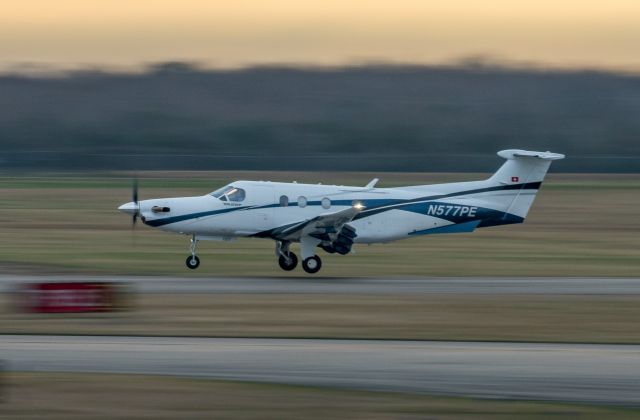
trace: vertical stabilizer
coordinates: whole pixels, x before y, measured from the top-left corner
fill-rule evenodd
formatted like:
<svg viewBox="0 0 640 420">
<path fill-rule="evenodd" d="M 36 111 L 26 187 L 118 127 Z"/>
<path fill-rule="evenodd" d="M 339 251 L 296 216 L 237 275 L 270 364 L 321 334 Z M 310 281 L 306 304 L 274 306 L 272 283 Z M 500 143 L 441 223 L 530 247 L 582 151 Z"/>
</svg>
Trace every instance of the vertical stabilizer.
<svg viewBox="0 0 640 420">
<path fill-rule="evenodd" d="M 489 180 L 492 185 L 513 187 L 508 188 L 512 193 L 501 198 L 500 203 L 501 210 L 505 212 L 505 216 L 513 215 L 525 218 L 535 198 L 537 192 L 553 160 L 563 159 L 565 155 L 554 153 L 510 149 L 498 152 L 499 156 L 508 159 Z"/>
</svg>

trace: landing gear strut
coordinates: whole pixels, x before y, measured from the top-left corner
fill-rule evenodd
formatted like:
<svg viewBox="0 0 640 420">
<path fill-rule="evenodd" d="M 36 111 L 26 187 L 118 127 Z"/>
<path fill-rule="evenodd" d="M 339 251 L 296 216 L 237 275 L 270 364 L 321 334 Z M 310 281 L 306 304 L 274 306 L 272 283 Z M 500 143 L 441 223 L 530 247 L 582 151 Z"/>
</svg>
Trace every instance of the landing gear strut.
<svg viewBox="0 0 640 420">
<path fill-rule="evenodd" d="M 190 249 L 191 251 L 191 255 L 187 257 L 186 262 L 185 260 L 186 266 L 190 269 L 194 269 L 198 268 L 200 264 L 200 260 L 196 254 L 197 243 L 198 241 L 195 235 L 193 235 L 191 241 Z"/>
<path fill-rule="evenodd" d="M 319 256 L 315 255 L 316 246 L 322 242 L 318 239 L 307 235 L 301 236 L 301 245 L 302 267 L 304 271 L 310 274 L 317 273 L 321 268 L 322 264 L 321 260 Z"/>
<path fill-rule="evenodd" d="M 289 250 L 290 242 L 286 241 L 276 241 L 276 256 L 278 256 L 278 263 L 281 268 L 286 271 L 291 271 L 295 269 L 298 263 L 298 258 L 294 253 Z"/>
</svg>

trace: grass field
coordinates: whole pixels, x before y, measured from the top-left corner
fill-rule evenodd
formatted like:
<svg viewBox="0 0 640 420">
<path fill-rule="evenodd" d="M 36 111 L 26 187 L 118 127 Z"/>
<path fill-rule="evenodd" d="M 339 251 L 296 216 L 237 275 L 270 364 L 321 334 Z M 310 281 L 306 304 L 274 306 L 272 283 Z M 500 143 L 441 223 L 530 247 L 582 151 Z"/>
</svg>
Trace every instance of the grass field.
<svg viewBox="0 0 640 420">
<path fill-rule="evenodd" d="M 426 418 L 449 419 L 517 419 L 567 417 L 585 419 L 631 419 L 640 416 L 639 409 L 579 404 L 521 401 L 488 400 L 380 392 L 353 391 L 340 389 L 219 381 L 202 379 L 186 379 L 157 376 L 42 373 L 10 373 L 3 381 L 3 392 L 0 413 L 4 419 L 42 418 L 53 419 L 98 419 L 129 418 L 169 419 L 180 418 L 235 419 L 257 418 L 264 419 L 335 419 L 422 419 Z"/>
<path fill-rule="evenodd" d="M 0 305 L 0 333 L 42 333 L 141 335 L 330 338 L 461 340 L 618 343 L 640 343 L 640 298 L 635 296 L 562 296 L 404 295 L 306 295 L 302 294 L 262 295 L 171 294 L 167 295 L 141 295 L 136 298 L 136 305 L 129 311 L 110 314 L 45 315 L 16 313 L 7 305 Z"/>
<path fill-rule="evenodd" d="M 323 276 L 640 276 L 640 175 L 549 175 L 525 224 L 482 229 L 470 234 L 444 235 L 416 238 L 385 245 L 357 246 L 355 254 L 344 256 L 323 254 Z M 184 268 L 189 238 L 160 232 L 142 225 L 131 231 L 129 218 L 115 210 L 118 205 L 130 200 L 130 180 L 128 174 L 76 175 L 50 175 L 0 176 L 0 273 L 69 273 L 158 274 L 263 276 L 300 275 L 299 271 L 285 275 L 276 265 L 272 240 L 249 239 L 228 243 L 205 242 L 198 248 L 203 263 L 196 273 Z M 356 173 L 329 174 L 323 173 L 163 173 L 149 172 L 140 175 L 141 198 L 204 194 L 234 179 L 269 179 L 364 185 L 374 174 Z M 383 174 L 380 186 L 392 186 L 477 179 L 482 176 L 475 174 Z"/>
</svg>

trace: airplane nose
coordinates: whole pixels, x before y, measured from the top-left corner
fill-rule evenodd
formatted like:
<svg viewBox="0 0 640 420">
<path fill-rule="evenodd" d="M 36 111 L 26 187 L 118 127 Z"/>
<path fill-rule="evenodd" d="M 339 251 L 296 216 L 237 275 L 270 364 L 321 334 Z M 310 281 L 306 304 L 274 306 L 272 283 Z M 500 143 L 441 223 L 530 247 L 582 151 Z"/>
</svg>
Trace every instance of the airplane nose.
<svg viewBox="0 0 640 420">
<path fill-rule="evenodd" d="M 139 204 L 134 202 L 128 202 L 118 207 L 118 210 L 124 213 L 133 215 L 134 214 L 138 213 L 139 209 Z"/>
</svg>

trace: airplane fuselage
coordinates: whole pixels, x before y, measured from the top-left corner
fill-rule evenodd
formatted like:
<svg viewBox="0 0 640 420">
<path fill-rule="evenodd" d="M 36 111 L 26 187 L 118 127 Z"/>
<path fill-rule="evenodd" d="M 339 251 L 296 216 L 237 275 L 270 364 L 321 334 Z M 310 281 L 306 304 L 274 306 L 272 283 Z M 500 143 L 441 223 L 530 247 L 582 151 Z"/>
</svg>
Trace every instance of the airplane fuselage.
<svg viewBox="0 0 640 420">
<path fill-rule="evenodd" d="M 208 194 L 203 196 L 146 200 L 140 202 L 140 212 L 146 224 L 166 231 L 200 236 L 204 239 L 229 239 L 237 237 L 269 237 L 269 231 L 289 223 L 311 219 L 320 215 L 350 208 L 356 203 L 362 204 L 364 208 L 349 224 L 357 230 L 356 243 L 388 242 L 408 238 L 418 234 L 439 233 L 438 228 L 466 222 L 487 222 L 492 219 L 491 225 L 497 225 L 502 212 L 482 206 L 482 199 L 505 193 L 503 187 L 491 191 L 477 192 L 483 188 L 475 182 L 451 184 L 417 187 L 393 188 L 374 188 L 364 192 L 362 188 L 309 184 L 301 184 L 255 181 L 239 181 L 229 184 L 245 191 L 247 196 L 240 202 L 223 201 Z M 168 207 L 171 211 L 164 213 L 150 211 L 155 206 Z M 500 224 L 521 222 L 523 220 L 514 215 Z M 535 194 L 537 187 L 532 191 L 525 191 L 524 195 Z"/>
</svg>

